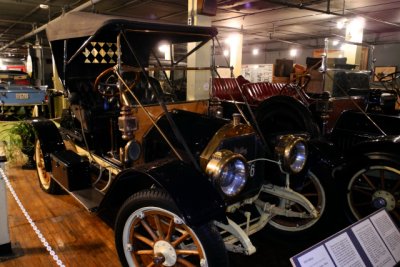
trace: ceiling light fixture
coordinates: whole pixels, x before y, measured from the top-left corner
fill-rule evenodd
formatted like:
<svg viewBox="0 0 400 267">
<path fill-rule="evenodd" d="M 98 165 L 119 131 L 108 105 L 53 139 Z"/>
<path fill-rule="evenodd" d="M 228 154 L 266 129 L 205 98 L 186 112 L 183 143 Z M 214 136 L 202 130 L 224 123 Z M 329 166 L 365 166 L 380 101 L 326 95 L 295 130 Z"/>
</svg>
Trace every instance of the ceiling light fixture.
<svg viewBox="0 0 400 267">
<path fill-rule="evenodd" d="M 337 25 L 336 25 L 338 29 L 343 29 L 347 21 L 347 19 L 344 19 L 337 21 Z"/>
<path fill-rule="evenodd" d="M 252 55 L 258 55 L 259 53 L 259 49 L 258 48 L 254 48 L 252 51 Z"/>
<path fill-rule="evenodd" d="M 167 52 L 169 47 L 167 46 L 169 45 L 163 44 L 159 46 L 159 51 L 165 53 Z"/>
<path fill-rule="evenodd" d="M 363 29 L 365 25 L 365 19 L 361 17 L 359 17 L 352 19 L 349 23 L 349 27 L 350 27 L 352 31 L 359 29 Z"/>
<path fill-rule="evenodd" d="M 41 4 L 38 6 L 42 9 L 49 9 L 49 5 L 45 4 Z"/>
</svg>

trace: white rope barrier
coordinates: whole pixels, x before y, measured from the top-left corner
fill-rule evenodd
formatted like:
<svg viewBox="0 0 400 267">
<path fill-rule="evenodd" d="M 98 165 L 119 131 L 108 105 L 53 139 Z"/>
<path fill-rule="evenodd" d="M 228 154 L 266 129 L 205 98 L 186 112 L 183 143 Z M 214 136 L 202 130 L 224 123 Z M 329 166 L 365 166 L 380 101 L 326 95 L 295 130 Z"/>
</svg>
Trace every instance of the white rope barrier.
<svg viewBox="0 0 400 267">
<path fill-rule="evenodd" d="M 39 239 L 43 245 L 52 257 L 52 258 L 56 263 L 57 265 L 61 267 L 66 267 L 49 244 L 46 239 L 36 225 L 21 202 L 10 182 L 8 178 L 2 168 L 0 168 L 0 173 L 5 182 L 5 183 L 9 190 L 11 194 L 14 198 L 19 207 L 29 223 Z"/>
</svg>

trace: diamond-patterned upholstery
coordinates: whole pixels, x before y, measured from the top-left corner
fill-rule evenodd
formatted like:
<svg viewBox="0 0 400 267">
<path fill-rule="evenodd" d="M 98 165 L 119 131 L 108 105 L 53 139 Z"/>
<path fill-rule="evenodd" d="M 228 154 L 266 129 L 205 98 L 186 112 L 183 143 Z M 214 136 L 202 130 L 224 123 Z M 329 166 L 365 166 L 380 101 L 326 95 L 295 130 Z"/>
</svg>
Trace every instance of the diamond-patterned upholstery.
<svg viewBox="0 0 400 267">
<path fill-rule="evenodd" d="M 105 42 L 90 42 L 82 53 L 85 57 L 85 61 L 84 62 L 88 64 L 105 64 L 116 63 L 117 61 L 118 52 L 117 51 L 117 47 L 115 43 Z"/>
</svg>

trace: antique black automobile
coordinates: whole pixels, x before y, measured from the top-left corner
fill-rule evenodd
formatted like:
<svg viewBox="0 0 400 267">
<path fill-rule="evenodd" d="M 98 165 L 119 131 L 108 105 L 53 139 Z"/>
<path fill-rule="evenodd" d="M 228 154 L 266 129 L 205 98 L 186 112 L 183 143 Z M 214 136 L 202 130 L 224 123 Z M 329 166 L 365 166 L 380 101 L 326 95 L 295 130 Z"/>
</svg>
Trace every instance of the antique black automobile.
<svg viewBox="0 0 400 267">
<path fill-rule="evenodd" d="M 215 70 L 215 66 L 193 66 L 187 58 L 211 43 L 218 33 L 215 28 L 150 23 L 96 14 L 75 12 L 51 22 L 46 29 L 60 77 L 64 83 L 68 105 L 59 121 L 37 120 L 32 121 L 37 135 L 35 156 L 40 186 L 46 193 L 55 194 L 62 188 L 73 196 L 90 211 L 96 212 L 115 227 L 115 242 L 122 266 L 228 266 L 226 249 L 250 255 L 256 251 L 249 238 L 250 235 L 262 229 L 276 216 L 282 217 L 273 223 L 285 230 L 285 219 L 303 219 L 309 229 L 318 220 L 324 208 L 323 196 L 319 193 L 308 198 L 292 189 L 293 175 L 297 175 L 296 188 L 305 185 L 305 176 L 300 175 L 307 164 L 307 145 L 304 136 L 288 134 L 276 135 L 272 147 L 266 145 L 255 129 L 237 113 L 229 119 L 218 117 L 220 106 L 207 100 L 186 100 L 186 92 L 193 71 L 211 77 Z M 159 44 L 168 44 L 169 60 L 161 58 L 158 49 Z M 321 186 L 317 179 L 312 179 L 320 192 Z"/>
<path fill-rule="evenodd" d="M 252 83 L 238 79 L 233 86 L 228 87 L 232 91 L 228 94 L 217 85 L 214 90 L 215 96 L 222 100 L 226 112 L 236 105 L 244 105 L 243 102 L 248 102 L 255 114 L 261 130 L 266 138 L 272 134 L 287 132 L 306 131 L 315 140 L 323 140 L 330 143 L 324 153 L 335 179 L 336 203 L 344 211 L 346 216 L 353 222 L 370 214 L 377 209 L 384 208 L 391 214 L 396 223 L 400 226 L 400 159 L 399 155 L 400 145 L 399 73 L 392 73 L 379 78 L 382 83 L 370 84 L 370 73 L 366 71 L 335 69 L 330 69 L 325 66 L 322 72 L 326 72 L 326 83 L 331 83 L 331 88 L 317 88 L 322 92 L 316 93 L 310 93 L 306 91 L 310 76 L 308 75 L 302 78 L 303 83 L 273 84 L 268 82 Z M 237 100 L 233 106 L 232 99 Z M 323 181 L 322 176 L 318 178 Z"/>
<path fill-rule="evenodd" d="M 320 125 L 321 137 L 333 143 L 339 157 L 334 164 L 333 175 L 336 181 L 338 201 L 341 205 L 348 219 L 353 222 L 366 216 L 379 209 L 383 208 L 387 210 L 397 225 L 400 225 L 400 135 L 400 120 L 398 80 L 398 73 L 392 73 L 379 78 L 379 83 L 372 83 L 371 73 L 367 71 L 334 69 L 330 70 L 326 65 L 328 61 L 324 60 L 321 69 L 327 80 L 333 81 L 333 87 L 320 94 L 306 95 L 304 88 L 297 85 L 288 85 L 287 89 L 296 90 L 296 95 L 312 113 L 314 120 Z"/>
</svg>

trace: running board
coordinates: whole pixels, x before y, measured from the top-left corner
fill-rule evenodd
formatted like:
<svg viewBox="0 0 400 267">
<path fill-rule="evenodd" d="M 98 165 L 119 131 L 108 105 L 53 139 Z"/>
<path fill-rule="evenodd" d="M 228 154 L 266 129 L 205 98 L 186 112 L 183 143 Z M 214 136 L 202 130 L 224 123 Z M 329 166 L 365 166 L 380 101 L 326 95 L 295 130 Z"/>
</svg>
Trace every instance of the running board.
<svg viewBox="0 0 400 267">
<path fill-rule="evenodd" d="M 97 190 L 93 188 L 89 188 L 87 189 L 77 190 L 69 193 L 78 201 L 89 211 L 94 213 L 97 209 L 104 196 L 102 193 Z"/>
</svg>

